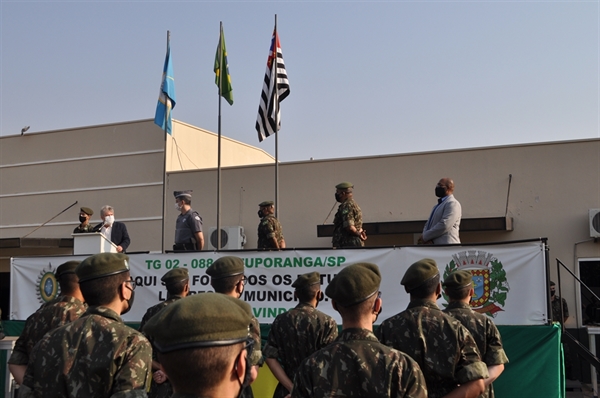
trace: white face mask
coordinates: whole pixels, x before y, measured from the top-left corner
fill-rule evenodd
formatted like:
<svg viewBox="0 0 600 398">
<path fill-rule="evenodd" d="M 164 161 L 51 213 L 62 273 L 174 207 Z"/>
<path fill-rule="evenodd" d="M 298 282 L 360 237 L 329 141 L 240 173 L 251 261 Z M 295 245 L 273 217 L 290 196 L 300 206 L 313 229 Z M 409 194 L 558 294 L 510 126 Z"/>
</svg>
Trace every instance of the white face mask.
<svg viewBox="0 0 600 398">
<path fill-rule="evenodd" d="M 115 220 L 114 215 L 108 215 L 110 216 L 106 216 L 104 220 L 104 225 L 106 225 L 111 226 L 114 222 Z"/>
<path fill-rule="evenodd" d="M 181 211 L 182 207 L 179 205 L 180 204 L 176 202 L 175 204 L 175 208 L 179 211 Z"/>
</svg>

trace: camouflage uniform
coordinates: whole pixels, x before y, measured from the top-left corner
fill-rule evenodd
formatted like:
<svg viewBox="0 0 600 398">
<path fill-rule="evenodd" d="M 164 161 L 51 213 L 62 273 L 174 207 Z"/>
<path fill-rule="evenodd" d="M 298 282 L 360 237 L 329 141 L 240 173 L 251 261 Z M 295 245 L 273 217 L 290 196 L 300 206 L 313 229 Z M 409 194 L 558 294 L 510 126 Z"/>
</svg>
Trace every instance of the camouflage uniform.
<svg viewBox="0 0 600 398">
<path fill-rule="evenodd" d="M 93 232 L 94 226 L 88 223 L 86 226 L 82 227 L 80 226 L 82 225 L 77 226 L 73 231 L 74 234 L 81 233 L 89 233 Z"/>
<path fill-rule="evenodd" d="M 86 311 L 87 306 L 77 298 L 69 296 L 60 296 L 55 299 L 42 305 L 39 309 L 27 318 L 24 329 L 17 341 L 8 363 L 18 365 L 28 365 L 29 357 L 36 343 L 41 340 L 46 333 L 73 321 L 79 318 Z"/>
<path fill-rule="evenodd" d="M 557 295 L 556 294 L 554 300 L 551 300 L 552 312 L 552 318 L 553 322 L 558 322 L 562 324 L 561 311 L 561 300 L 563 306 L 564 318 L 568 318 L 569 314 L 567 303 L 565 299 Z"/>
<path fill-rule="evenodd" d="M 340 204 L 334 218 L 334 229 L 332 241 L 332 245 L 337 248 L 348 247 L 355 247 L 364 246 L 364 242 L 357 236 L 351 234 L 346 230 L 350 226 L 355 226 L 356 229 L 362 229 L 362 213 L 360 208 L 353 199 L 348 199 Z"/>
<path fill-rule="evenodd" d="M 161 384 L 156 383 L 152 378 L 150 389 L 148 393 L 148 398 L 168 398 L 172 396 L 173 392 L 172 386 L 169 380 L 167 380 Z M 180 295 L 172 295 L 167 300 L 149 308 L 146 312 L 142 319 L 139 329 L 142 333 L 145 324 L 149 320 L 161 310 L 167 306 L 182 298 Z M 158 362 L 157 353 L 155 349 L 152 350 L 152 359 Z"/>
<path fill-rule="evenodd" d="M 275 237 L 280 246 L 284 238 L 282 232 L 282 227 L 279 221 L 272 215 L 267 215 L 261 219 L 258 228 L 258 240 L 257 249 L 268 249 L 273 248 L 271 239 Z"/>
<path fill-rule="evenodd" d="M 408 354 L 420 365 L 426 379 L 430 398 L 437 398 L 448 394 L 460 384 L 488 377 L 487 367 L 481 360 L 475 341 L 466 328 L 457 320 L 445 314 L 440 310 L 435 302 L 427 300 L 413 300 L 404 311 L 384 321 L 377 330 L 376 335 L 382 343 Z"/>
<path fill-rule="evenodd" d="M 500 334 L 497 328 L 491 319 L 487 316 L 473 311 L 470 305 L 462 302 L 451 302 L 444 311 L 444 312 L 457 319 L 467 328 L 475 340 L 483 361 L 487 366 L 500 365 L 508 362 L 508 358 L 503 348 Z M 494 398 L 494 393 L 493 386 L 489 385 L 484 393 L 479 397 L 488 398 Z"/>
<path fill-rule="evenodd" d="M 268 339 L 263 351 L 265 357 L 277 359 L 288 376 L 292 381 L 301 362 L 310 355 L 331 343 L 337 338 L 338 332 L 337 325 L 334 319 L 318 310 L 307 303 L 299 303 L 295 308 L 277 316 L 270 328 Z M 272 397 L 285 397 L 289 392 L 279 382 Z"/>
<path fill-rule="evenodd" d="M 379 342 L 370 330 L 355 328 L 350 328 L 342 331 L 340 335 L 336 341 L 312 355 L 302 362 L 295 377 L 291 397 L 309 397 L 314 398 L 340 396 L 349 397 L 400 397 L 427 398 L 427 391 L 423 375 L 416 362 L 403 353 L 384 345 Z"/>
<path fill-rule="evenodd" d="M 146 390 L 150 383 L 151 373 L 151 345 L 142 334 L 124 324 L 119 315 L 109 308 L 99 306 L 89 308 L 81 318 L 46 335 L 35 347 L 31 355 L 20 394 L 20 398 L 39 397 L 57 398 L 68 397 L 146 397 Z"/>
</svg>

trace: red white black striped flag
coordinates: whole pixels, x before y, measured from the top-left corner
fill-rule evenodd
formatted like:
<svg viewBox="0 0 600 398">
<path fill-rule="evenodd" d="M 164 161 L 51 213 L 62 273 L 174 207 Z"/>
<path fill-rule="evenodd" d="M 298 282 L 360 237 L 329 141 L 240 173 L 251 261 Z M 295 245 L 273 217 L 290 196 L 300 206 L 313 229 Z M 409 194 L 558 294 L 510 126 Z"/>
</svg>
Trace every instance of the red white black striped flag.
<svg viewBox="0 0 600 398">
<path fill-rule="evenodd" d="M 277 132 L 280 128 L 280 113 L 279 104 L 289 95 L 290 89 L 279 40 L 276 28 L 275 27 L 273 34 L 266 70 L 256 124 L 255 126 L 258 133 L 259 141 L 263 141 L 267 137 Z"/>
</svg>

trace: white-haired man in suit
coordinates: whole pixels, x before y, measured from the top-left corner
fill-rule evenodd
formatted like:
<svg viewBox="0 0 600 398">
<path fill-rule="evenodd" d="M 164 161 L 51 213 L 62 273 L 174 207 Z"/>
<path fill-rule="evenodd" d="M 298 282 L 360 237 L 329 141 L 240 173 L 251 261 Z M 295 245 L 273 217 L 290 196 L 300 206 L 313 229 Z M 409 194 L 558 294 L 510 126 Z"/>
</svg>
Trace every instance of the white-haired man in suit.
<svg viewBox="0 0 600 398">
<path fill-rule="evenodd" d="M 449 244 L 460 243 L 459 232 L 459 227 L 462 213 L 460 203 L 453 197 L 454 187 L 454 182 L 448 177 L 440 179 L 435 188 L 435 193 L 438 198 L 438 204 L 434 207 L 428 220 L 424 227 L 422 236 L 418 239 L 420 244 Z"/>
</svg>

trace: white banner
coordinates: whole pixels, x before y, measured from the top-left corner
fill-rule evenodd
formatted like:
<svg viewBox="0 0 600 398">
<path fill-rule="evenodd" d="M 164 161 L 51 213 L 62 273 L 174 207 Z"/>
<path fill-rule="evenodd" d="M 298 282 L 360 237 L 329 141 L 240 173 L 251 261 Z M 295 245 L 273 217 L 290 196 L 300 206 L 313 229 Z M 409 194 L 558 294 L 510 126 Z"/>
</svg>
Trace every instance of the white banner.
<svg viewBox="0 0 600 398">
<path fill-rule="evenodd" d="M 324 291 L 329 281 L 345 266 L 359 262 L 370 262 L 379 265 L 382 276 L 381 290 L 383 301 L 383 310 L 377 323 L 405 309 L 410 301 L 400 281 L 409 265 L 423 258 L 432 258 L 437 262 L 442 278 L 455 269 L 466 269 L 473 273 L 476 295 L 472 303 L 474 309 L 493 317 L 497 325 L 533 325 L 546 323 L 547 316 L 546 272 L 543 241 L 483 246 L 450 246 L 446 247 L 426 246 L 349 250 L 337 249 L 276 251 L 272 252 L 242 251 L 233 253 L 211 252 L 157 254 L 134 254 L 130 256 L 131 274 L 137 284 L 135 301 L 132 310 L 122 317 L 129 322 L 139 322 L 147 309 L 166 298 L 166 290 L 159 279 L 172 268 L 188 268 L 190 275 L 190 290 L 194 294 L 212 291 L 209 278 L 205 272 L 207 267 L 218 258 L 227 255 L 235 255 L 245 260 L 247 281 L 242 298 L 252 306 L 255 315 L 261 323 L 271 323 L 277 315 L 295 306 L 291 285 L 299 274 L 315 271 L 320 272 Z M 11 258 L 11 319 L 24 320 L 44 302 L 56 297 L 59 290 L 53 274 L 59 265 L 70 260 L 83 260 L 85 256 Z M 341 319 L 326 297 L 318 309 L 332 316 L 341 324 Z M 442 297 L 437 303 L 443 308 L 447 301 Z"/>
</svg>

